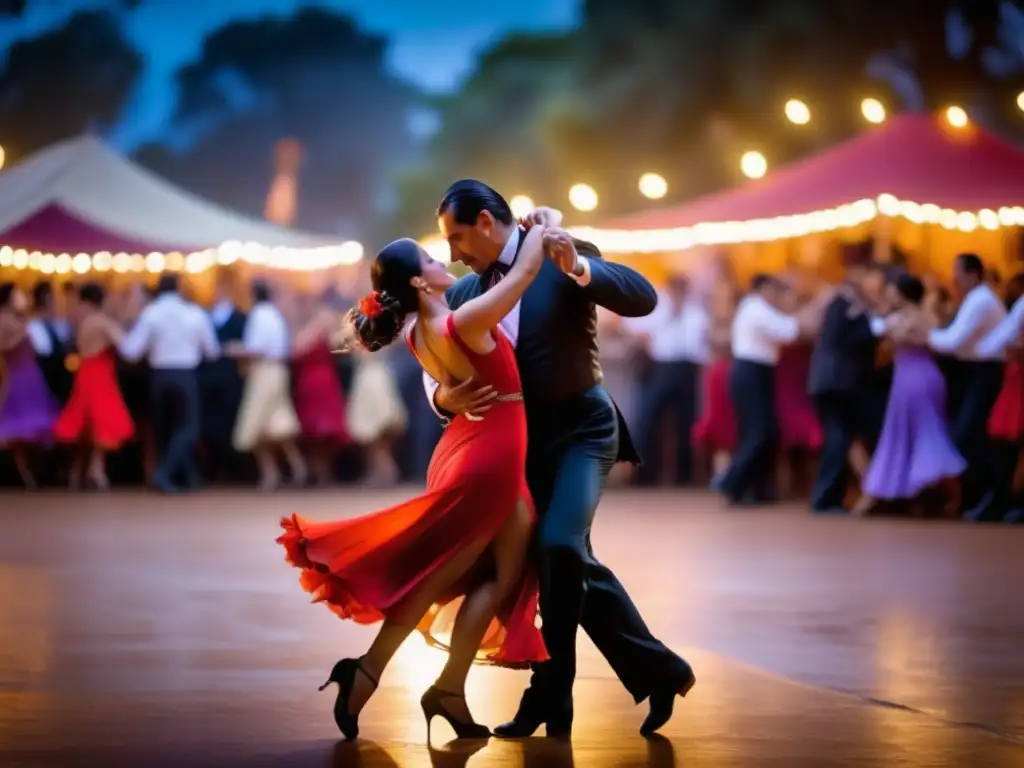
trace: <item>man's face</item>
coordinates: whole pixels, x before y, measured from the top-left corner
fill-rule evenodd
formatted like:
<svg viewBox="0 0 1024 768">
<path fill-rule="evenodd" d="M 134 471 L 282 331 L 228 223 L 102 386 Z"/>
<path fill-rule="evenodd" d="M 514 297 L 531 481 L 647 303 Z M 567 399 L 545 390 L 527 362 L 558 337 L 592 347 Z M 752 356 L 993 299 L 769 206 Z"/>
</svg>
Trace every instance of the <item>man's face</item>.
<svg viewBox="0 0 1024 768">
<path fill-rule="evenodd" d="M 451 208 L 438 218 L 439 230 L 450 246 L 452 262 L 461 262 L 477 274 L 483 273 L 499 257 L 502 246 L 496 243 L 495 232 L 496 221 L 488 211 L 482 211 L 474 224 L 461 224 L 455 221 Z"/>
</svg>

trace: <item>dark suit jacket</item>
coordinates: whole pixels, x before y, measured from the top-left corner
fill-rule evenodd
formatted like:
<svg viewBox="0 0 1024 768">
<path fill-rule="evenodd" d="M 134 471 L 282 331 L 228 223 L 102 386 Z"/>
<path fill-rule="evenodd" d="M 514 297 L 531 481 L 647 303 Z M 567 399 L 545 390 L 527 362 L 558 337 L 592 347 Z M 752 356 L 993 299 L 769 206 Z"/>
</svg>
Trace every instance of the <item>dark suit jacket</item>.
<svg viewBox="0 0 1024 768">
<path fill-rule="evenodd" d="M 576 241 L 578 254 L 588 259 L 591 270 L 591 282 L 583 288 L 564 274 L 551 261 L 545 261 L 540 272 L 524 295 L 520 306 L 519 329 L 516 353 L 527 408 L 552 404 L 582 394 L 601 382 L 602 377 L 597 340 L 596 306 L 600 305 L 621 316 L 636 317 L 648 315 L 657 304 L 657 295 L 650 283 L 636 271 L 622 265 L 606 262 L 594 244 Z M 461 277 L 448 291 L 446 296 L 452 309 L 479 295 L 484 287 L 481 277 L 474 274 Z M 639 461 L 624 423 L 616 409 L 620 427 L 619 460 Z"/>
<path fill-rule="evenodd" d="M 218 359 L 204 362 L 199 368 L 199 377 L 203 416 L 203 434 L 208 440 L 225 444 L 229 443 L 242 396 L 243 382 L 236 359 L 222 356 Z M 216 336 L 221 345 L 242 340 L 247 318 L 246 314 L 234 309 L 224 324 L 216 329 Z"/>
<path fill-rule="evenodd" d="M 811 395 L 851 392 L 869 385 L 874 368 L 877 345 L 877 340 L 871 330 L 870 319 L 866 312 L 861 312 L 854 317 L 850 318 L 851 301 L 846 295 L 838 294 L 828 305 L 819 337 L 814 347 L 809 372 L 808 390 Z"/>
</svg>

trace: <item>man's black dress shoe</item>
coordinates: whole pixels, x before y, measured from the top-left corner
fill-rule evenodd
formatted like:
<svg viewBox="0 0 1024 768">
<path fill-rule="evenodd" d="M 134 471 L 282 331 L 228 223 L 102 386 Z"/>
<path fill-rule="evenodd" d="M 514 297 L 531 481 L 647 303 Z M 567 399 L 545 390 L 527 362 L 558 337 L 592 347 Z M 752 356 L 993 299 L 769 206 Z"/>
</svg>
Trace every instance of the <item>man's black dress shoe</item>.
<svg viewBox="0 0 1024 768">
<path fill-rule="evenodd" d="M 662 686 L 652 691 L 649 697 L 649 713 L 640 729 L 641 735 L 649 735 L 654 733 L 666 724 L 672 716 L 676 697 L 685 697 L 696 682 L 695 677 L 689 665 L 683 662 L 684 666 L 682 670 Z"/>
<path fill-rule="evenodd" d="M 560 702 L 544 695 L 538 688 L 531 687 L 524 692 L 518 711 L 512 720 L 496 727 L 491 731 L 496 737 L 510 739 L 531 737 L 541 725 L 546 725 L 546 736 L 553 738 L 569 739 L 571 735 L 573 712 L 571 696 Z"/>
</svg>

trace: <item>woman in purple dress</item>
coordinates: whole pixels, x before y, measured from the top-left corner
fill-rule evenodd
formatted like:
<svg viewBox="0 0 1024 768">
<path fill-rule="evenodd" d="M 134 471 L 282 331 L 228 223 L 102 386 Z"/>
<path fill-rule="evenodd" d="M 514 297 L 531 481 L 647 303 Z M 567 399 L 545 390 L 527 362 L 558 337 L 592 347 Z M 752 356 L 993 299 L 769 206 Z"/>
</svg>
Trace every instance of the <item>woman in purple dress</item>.
<svg viewBox="0 0 1024 768">
<path fill-rule="evenodd" d="M 894 344 L 894 373 L 881 436 L 864 481 L 864 495 L 854 509 L 854 513 L 867 514 L 880 501 L 911 500 L 925 490 L 960 475 L 967 466 L 950 437 L 946 421 L 946 386 L 944 378 L 927 345 L 928 332 L 936 326 L 936 318 L 922 306 L 925 291 L 921 280 L 907 274 L 901 274 L 887 287 L 888 297 L 895 311 L 886 318 L 886 334 Z"/>
<path fill-rule="evenodd" d="M 26 314 L 29 306 L 26 295 L 12 283 L 0 284 L 0 365 L 2 369 L 2 382 L 0 386 L 0 447 L 10 449 L 18 472 L 26 488 L 33 489 L 36 485 L 25 450 L 27 446 L 49 442 L 52 436 L 52 428 L 59 411 L 38 365 L 35 350 L 27 334 Z"/>
</svg>

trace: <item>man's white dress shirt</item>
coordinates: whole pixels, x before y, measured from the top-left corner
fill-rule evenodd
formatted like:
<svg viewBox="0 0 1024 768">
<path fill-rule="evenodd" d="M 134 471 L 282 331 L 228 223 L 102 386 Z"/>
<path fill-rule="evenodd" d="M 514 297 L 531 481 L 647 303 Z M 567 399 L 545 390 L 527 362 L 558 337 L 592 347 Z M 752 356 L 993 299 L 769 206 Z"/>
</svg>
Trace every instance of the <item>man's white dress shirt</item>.
<svg viewBox="0 0 1024 768">
<path fill-rule="evenodd" d="M 984 358 L 995 358 L 1004 354 L 1007 348 L 1019 340 L 1024 329 L 1024 295 L 1015 301 L 1009 312 L 995 328 L 982 338 L 977 347 L 977 354 Z"/>
<path fill-rule="evenodd" d="M 996 361 L 1004 359 L 1001 351 L 982 350 L 979 346 L 980 341 L 1000 324 L 1007 314 L 1003 303 L 988 284 L 981 284 L 972 289 L 965 297 L 951 324 L 945 328 L 932 330 L 929 334 L 929 346 L 935 351 L 941 354 L 953 355 L 958 359 L 966 361 Z"/>
<path fill-rule="evenodd" d="M 142 311 L 135 325 L 120 346 L 120 354 L 129 361 L 136 362 L 145 357 L 152 368 L 163 370 L 191 370 L 197 368 L 204 359 L 209 360 L 215 359 L 220 352 L 213 326 L 206 312 L 197 305 L 186 301 L 176 293 L 165 293 L 159 296 Z"/>
<path fill-rule="evenodd" d="M 705 366 L 710 358 L 708 339 L 710 320 L 707 310 L 696 300 L 688 297 L 678 305 L 674 305 L 671 299 L 659 292 L 658 302 L 653 312 L 644 317 L 622 319 L 624 327 L 634 333 L 646 334 L 650 340 L 648 352 L 654 362 L 689 362 Z"/>
<path fill-rule="evenodd" d="M 744 297 L 738 304 L 732 327 L 732 358 L 768 365 L 777 365 L 782 347 L 795 341 L 799 338 L 800 328 L 797 319 L 780 311 L 771 305 L 760 294 L 752 293 Z"/>
<path fill-rule="evenodd" d="M 54 353 L 53 344 L 53 340 L 48 329 L 52 328 L 54 333 L 60 338 L 60 335 L 55 326 L 42 318 L 36 317 L 32 317 L 28 322 L 26 326 L 26 332 L 30 340 L 37 355 L 43 357 L 47 357 Z"/>
</svg>

